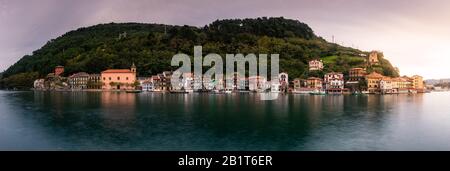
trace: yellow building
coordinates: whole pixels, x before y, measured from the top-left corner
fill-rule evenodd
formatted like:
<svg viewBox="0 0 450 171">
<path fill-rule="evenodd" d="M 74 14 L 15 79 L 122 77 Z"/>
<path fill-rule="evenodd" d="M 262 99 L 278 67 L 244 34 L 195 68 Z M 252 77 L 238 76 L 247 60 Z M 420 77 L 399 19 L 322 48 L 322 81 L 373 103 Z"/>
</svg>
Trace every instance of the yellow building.
<svg viewBox="0 0 450 171">
<path fill-rule="evenodd" d="M 315 77 L 311 77 L 307 79 L 307 88 L 315 89 L 318 90 L 322 90 L 323 86 L 323 80 L 319 78 Z"/>
<path fill-rule="evenodd" d="M 373 72 L 370 74 L 366 75 L 367 86 L 369 93 L 377 93 L 381 91 L 380 82 L 384 77 L 384 76 L 378 73 L 374 72 Z"/>
<path fill-rule="evenodd" d="M 412 75 L 412 88 L 416 89 L 417 90 L 423 90 L 425 87 L 423 81 L 423 77 L 418 75 L 414 75 L 413 77 Z"/>
<path fill-rule="evenodd" d="M 133 63 L 131 69 L 111 69 L 101 72 L 101 79 L 103 83 L 102 88 L 102 89 L 109 90 L 130 90 L 135 89 L 136 75 L 136 67 Z"/>
</svg>

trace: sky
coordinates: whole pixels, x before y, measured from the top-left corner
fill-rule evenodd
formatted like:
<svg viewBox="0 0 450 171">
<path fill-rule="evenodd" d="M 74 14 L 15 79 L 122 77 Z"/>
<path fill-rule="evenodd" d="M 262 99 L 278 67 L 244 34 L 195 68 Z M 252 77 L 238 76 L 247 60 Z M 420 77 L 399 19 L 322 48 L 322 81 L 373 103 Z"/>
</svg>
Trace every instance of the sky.
<svg viewBox="0 0 450 171">
<path fill-rule="evenodd" d="M 282 17 L 298 20 L 307 24 L 314 30 L 316 34 L 330 41 L 335 37 L 335 42 L 342 45 L 356 48 L 367 51 L 376 50 L 384 51 L 384 56 L 395 66 L 400 68 L 401 75 L 423 75 L 426 79 L 443 78 L 450 78 L 450 9 L 450 1 L 446 0 L 282 0 L 276 1 L 266 0 L 124 0 L 0 0 L 0 71 L 5 70 L 26 54 L 30 54 L 41 47 L 48 41 L 77 28 L 95 25 L 100 23 L 123 22 L 160 23 L 164 24 L 204 26 L 218 19 L 251 18 L 262 17 Z"/>
</svg>

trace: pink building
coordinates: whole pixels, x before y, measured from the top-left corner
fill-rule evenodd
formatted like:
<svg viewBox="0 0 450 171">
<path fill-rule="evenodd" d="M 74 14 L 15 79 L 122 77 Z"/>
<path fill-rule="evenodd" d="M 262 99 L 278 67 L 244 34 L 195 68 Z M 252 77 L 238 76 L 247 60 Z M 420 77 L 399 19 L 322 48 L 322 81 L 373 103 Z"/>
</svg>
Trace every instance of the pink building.
<svg viewBox="0 0 450 171">
<path fill-rule="evenodd" d="M 103 85 L 102 84 L 102 89 L 109 90 L 130 90 L 135 89 L 136 75 L 136 68 L 133 63 L 133 66 L 129 69 L 111 69 L 101 72 L 101 78 Z"/>
</svg>

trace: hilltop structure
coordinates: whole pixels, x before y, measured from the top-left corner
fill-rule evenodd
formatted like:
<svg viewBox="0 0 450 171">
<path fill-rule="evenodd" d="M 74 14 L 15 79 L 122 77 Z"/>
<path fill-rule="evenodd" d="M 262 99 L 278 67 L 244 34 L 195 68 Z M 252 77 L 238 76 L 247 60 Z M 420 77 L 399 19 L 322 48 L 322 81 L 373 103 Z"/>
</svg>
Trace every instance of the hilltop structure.
<svg viewBox="0 0 450 171">
<path fill-rule="evenodd" d="M 373 51 L 369 54 L 368 58 L 368 62 L 369 66 L 375 65 L 380 63 L 379 62 L 378 54 L 382 52 L 377 51 Z"/>
</svg>

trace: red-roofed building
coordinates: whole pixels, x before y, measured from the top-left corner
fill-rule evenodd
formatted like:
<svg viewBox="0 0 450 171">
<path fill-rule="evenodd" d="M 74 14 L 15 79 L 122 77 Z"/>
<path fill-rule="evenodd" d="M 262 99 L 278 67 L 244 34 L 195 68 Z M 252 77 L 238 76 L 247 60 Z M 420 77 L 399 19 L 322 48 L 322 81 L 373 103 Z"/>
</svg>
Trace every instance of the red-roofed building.
<svg viewBox="0 0 450 171">
<path fill-rule="evenodd" d="M 103 83 L 102 89 L 109 90 L 128 90 L 135 89 L 134 85 L 136 81 L 136 68 L 134 64 L 133 64 L 131 68 L 132 69 L 109 69 L 102 72 L 101 73 L 101 80 Z"/>
<path fill-rule="evenodd" d="M 64 66 L 56 66 L 54 70 L 55 76 L 60 76 L 63 72 L 64 74 Z"/>
</svg>

